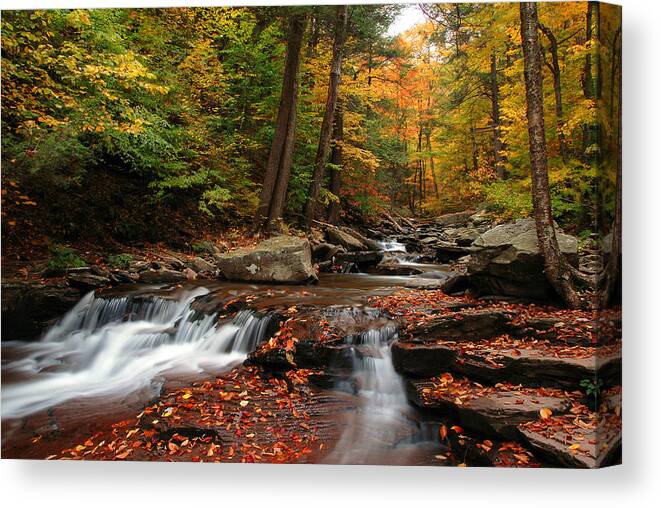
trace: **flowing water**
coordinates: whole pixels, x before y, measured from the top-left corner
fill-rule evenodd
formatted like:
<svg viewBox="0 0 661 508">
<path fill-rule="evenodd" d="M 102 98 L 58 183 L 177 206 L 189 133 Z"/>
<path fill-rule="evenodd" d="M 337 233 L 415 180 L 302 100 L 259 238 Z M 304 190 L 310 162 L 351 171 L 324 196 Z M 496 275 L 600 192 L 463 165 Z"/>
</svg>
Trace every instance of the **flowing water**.
<svg viewBox="0 0 661 508">
<path fill-rule="evenodd" d="M 97 397 L 105 394 L 136 391 L 166 375 L 226 369 L 243 361 L 265 336 L 271 318 L 267 316 L 258 317 L 249 311 L 240 311 L 232 321 L 217 324 L 217 314 L 200 315 L 190 307 L 194 299 L 207 293 L 207 289 L 199 288 L 182 294 L 175 300 L 160 298 L 136 300 L 128 296 L 110 299 L 95 298 L 91 292 L 37 343 L 4 343 L 2 347 L 21 357 L 3 366 L 3 376 L 11 380 L 2 389 L 2 419 L 21 417 L 79 397 Z"/>
<path fill-rule="evenodd" d="M 37 342 L 2 341 L 2 394 L 3 444 L 13 436 L 80 428 L 77 432 L 91 431 L 103 421 L 112 422 L 135 413 L 149 400 L 159 394 L 165 383 L 179 380 L 185 383 L 218 375 L 241 363 L 274 329 L 274 318 L 269 309 L 301 305 L 329 308 L 333 306 L 364 306 L 369 296 L 385 296 L 406 283 L 407 277 L 339 274 L 322 276 L 319 285 L 302 287 L 220 283 L 209 283 L 204 287 L 192 285 L 184 289 L 129 288 L 128 292 L 114 291 L 101 296 L 87 295 Z M 353 367 L 348 376 L 357 388 L 355 411 L 343 416 L 343 430 L 336 445 L 324 462 L 386 464 L 411 463 L 410 454 L 421 451 L 421 427 L 408 403 L 402 379 L 393 368 L 390 347 L 398 333 L 391 323 L 383 327 L 384 319 L 375 317 L 373 327 L 346 339 L 353 356 Z M 241 310 L 231 320 L 216 312 L 237 296 L 250 296 L 252 310 Z M 344 390 L 346 381 L 340 381 L 336 388 Z M 208 306 L 201 311 L 201 302 Z"/>
<path fill-rule="evenodd" d="M 429 426 L 417 420 L 417 416 L 408 402 L 403 379 L 394 369 L 391 353 L 391 345 L 397 338 L 397 330 L 392 324 L 383 327 L 368 330 L 353 337 L 348 337 L 346 341 L 352 345 L 353 366 L 350 380 L 338 380 L 337 389 L 351 391 L 355 386 L 359 402 L 357 410 L 349 415 L 345 428 L 333 451 L 325 459 L 325 463 L 354 464 L 406 464 L 415 463 L 415 456 L 428 449 L 437 447 L 437 443 L 433 442 Z"/>
</svg>

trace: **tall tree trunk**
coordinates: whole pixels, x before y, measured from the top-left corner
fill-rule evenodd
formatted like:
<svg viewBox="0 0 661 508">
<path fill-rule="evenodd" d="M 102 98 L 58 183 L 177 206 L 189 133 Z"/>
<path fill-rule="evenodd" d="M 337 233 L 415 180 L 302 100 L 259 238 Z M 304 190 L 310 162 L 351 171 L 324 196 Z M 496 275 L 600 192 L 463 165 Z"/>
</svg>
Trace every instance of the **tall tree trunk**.
<svg viewBox="0 0 661 508">
<path fill-rule="evenodd" d="M 553 223 L 548 177 L 546 143 L 544 126 L 542 68 L 538 31 L 537 5 L 531 2 L 520 2 L 521 35 L 524 60 L 524 70 L 532 179 L 532 200 L 539 248 L 543 261 L 545 274 L 551 285 L 568 306 L 575 308 L 580 307 L 580 300 L 573 286 L 571 268 L 560 251 Z"/>
<path fill-rule="evenodd" d="M 333 138 L 335 142 L 331 152 L 331 162 L 335 167 L 331 168 L 330 173 L 330 192 L 337 196 L 338 201 L 332 201 L 329 206 L 328 211 L 328 222 L 332 224 L 337 224 L 339 220 L 341 209 L 341 204 L 339 200 L 341 188 L 341 180 L 342 178 L 341 171 L 336 168 L 342 166 L 342 148 L 341 144 L 343 140 L 344 116 L 343 103 L 339 99 L 336 106 L 333 130 Z"/>
<path fill-rule="evenodd" d="M 342 53 L 347 31 L 347 23 L 348 5 L 337 5 L 336 10 L 336 17 L 334 42 L 325 112 L 322 123 L 315 163 L 304 214 L 305 226 L 309 229 L 315 214 L 317 203 L 323 180 L 330 150 L 333 121 L 338 96 L 341 73 Z"/>
<path fill-rule="evenodd" d="M 431 107 L 432 85 L 431 80 L 428 80 L 427 86 L 428 92 L 426 108 L 428 120 L 425 131 L 426 149 L 429 155 L 429 159 L 430 171 L 431 171 L 436 199 L 440 198 L 439 192 L 438 179 L 435 170 L 434 158 L 432 152 L 431 134 L 432 130 L 432 119 L 431 121 L 432 114 Z M 429 64 L 429 58 L 427 58 L 426 63 Z"/>
<path fill-rule="evenodd" d="M 418 187 L 419 197 L 419 208 L 421 211 L 424 198 L 424 164 L 422 156 L 422 140 L 423 130 L 422 121 L 420 120 L 418 131 L 418 138 L 416 150 L 417 156 Z"/>
<path fill-rule="evenodd" d="M 490 75 L 492 111 L 493 133 L 494 167 L 496 174 L 499 179 L 504 179 L 506 175 L 505 169 L 501 152 L 502 148 L 502 140 L 500 130 L 500 114 L 499 91 L 497 69 L 496 55 L 494 51 L 491 56 L 491 70 Z"/>
<path fill-rule="evenodd" d="M 611 300 L 619 279 L 621 268 L 622 238 L 622 103 L 621 46 L 619 51 L 616 50 L 616 42 L 621 33 L 621 25 L 617 30 L 614 38 L 612 55 L 612 69 L 620 68 L 618 91 L 619 97 L 616 116 L 612 123 L 617 126 L 616 165 L 615 213 L 611 233 L 612 240 L 609 258 L 602 275 L 601 286 L 600 304 L 601 308 L 608 306 Z M 615 87 L 615 72 L 611 70 L 611 90 Z M 613 107 L 614 95 L 611 91 L 611 117 L 613 116 Z"/>
<path fill-rule="evenodd" d="M 557 128 L 557 133 L 559 144 L 560 154 L 564 164 L 568 164 L 568 151 L 565 136 L 563 130 L 564 125 L 561 84 L 561 77 L 558 53 L 558 45 L 556 37 L 548 27 L 540 23 L 540 28 L 550 42 L 551 63 L 548 65 L 551 71 L 553 77 L 555 104 Z"/>
<path fill-rule="evenodd" d="M 478 168 L 478 150 L 476 136 L 476 130 L 475 126 L 471 126 L 471 150 L 472 168 L 474 173 L 477 174 Z"/>
<path fill-rule="evenodd" d="M 292 163 L 296 124 L 296 112 L 298 96 L 298 74 L 300 66 L 300 54 L 306 23 L 306 14 L 296 14 L 290 17 L 289 24 L 283 83 L 275 131 L 268 160 L 259 202 L 254 221 L 254 228 L 259 229 L 267 227 L 270 222 L 281 217 L 283 210 Z"/>
<path fill-rule="evenodd" d="M 426 132 L 426 148 L 429 153 L 429 158 L 430 170 L 432 175 L 435 195 L 438 200 L 440 198 L 440 194 L 438 180 L 435 169 L 434 157 L 432 153 L 431 134 L 431 125 L 429 125 Z"/>
<path fill-rule="evenodd" d="M 594 102 L 601 98 L 602 90 L 602 68 L 600 54 L 600 47 L 601 23 L 599 3 L 594 1 L 587 2 L 586 21 L 586 41 L 591 43 L 591 47 L 586 54 L 582 79 L 582 86 L 585 99 Z M 583 126 L 583 156 L 585 160 L 594 162 L 594 157 L 588 153 L 588 149 L 593 146 L 597 148 L 595 152 L 597 160 L 600 158 L 601 138 L 601 130 L 598 122 L 595 121 Z"/>
</svg>

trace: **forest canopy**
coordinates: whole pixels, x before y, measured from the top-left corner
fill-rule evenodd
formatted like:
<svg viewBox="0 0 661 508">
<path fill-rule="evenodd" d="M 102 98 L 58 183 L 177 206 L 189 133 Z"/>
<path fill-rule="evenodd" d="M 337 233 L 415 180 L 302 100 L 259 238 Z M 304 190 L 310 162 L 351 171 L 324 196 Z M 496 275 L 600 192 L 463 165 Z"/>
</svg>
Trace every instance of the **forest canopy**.
<svg viewBox="0 0 661 508">
<path fill-rule="evenodd" d="M 48 207 L 58 192 L 77 193 L 108 173 L 138 181 L 146 202 L 177 209 L 184 196 L 196 202 L 197 213 L 214 222 L 227 223 L 253 216 L 258 203 L 282 92 L 289 19 L 296 14 L 304 19 L 292 164 L 282 211 L 286 222 L 301 223 L 316 165 L 322 166 L 317 201 L 322 208 L 341 208 L 343 214 L 365 216 L 385 210 L 428 216 L 482 205 L 507 219 L 529 216 L 532 208 L 523 65 L 517 4 L 421 4 L 425 20 L 397 36 L 388 35 L 389 26 L 402 10 L 399 5 L 348 6 L 341 67 L 331 154 L 318 163 L 319 134 L 324 118 L 336 30 L 335 6 L 300 7 L 59 10 L 3 12 L 2 26 L 2 152 L 5 177 L 23 182 L 26 206 Z M 596 185 L 598 173 L 615 160 L 603 156 L 604 150 L 615 151 L 617 139 L 614 110 L 618 99 L 615 55 L 619 50 L 619 9 L 590 2 L 540 3 L 539 16 L 549 177 L 554 217 L 562 224 L 586 231 L 594 221 L 592 209 L 613 191 L 614 181 Z M 615 203 L 608 201 L 603 204 L 610 223 Z M 55 212 L 68 218 L 73 212 L 60 205 Z M 342 115 L 342 132 L 338 133 L 337 113 Z"/>
</svg>

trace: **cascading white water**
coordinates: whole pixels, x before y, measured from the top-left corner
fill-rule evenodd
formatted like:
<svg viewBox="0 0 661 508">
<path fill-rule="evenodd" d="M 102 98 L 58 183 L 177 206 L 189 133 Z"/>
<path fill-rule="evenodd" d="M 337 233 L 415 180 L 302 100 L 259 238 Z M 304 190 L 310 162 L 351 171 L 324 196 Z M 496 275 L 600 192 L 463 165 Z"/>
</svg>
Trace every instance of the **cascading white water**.
<svg viewBox="0 0 661 508">
<path fill-rule="evenodd" d="M 378 242 L 380 245 L 382 250 L 386 252 L 400 252 L 405 253 L 406 249 L 405 245 L 395 240 L 388 240 L 384 241 Z"/>
<path fill-rule="evenodd" d="M 371 329 L 351 339 L 353 347 L 353 376 L 356 382 L 361 405 L 351 417 L 346 428 L 331 454 L 325 461 L 332 463 L 358 464 L 371 463 L 384 463 L 383 454 L 391 452 L 398 441 L 403 438 L 402 429 L 411 427 L 411 420 L 406 416 L 410 411 L 402 378 L 394 369 L 390 347 L 392 343 L 397 337 L 397 330 L 393 325 L 375 329 Z"/>
<path fill-rule="evenodd" d="M 2 386 L 2 419 L 21 417 L 75 398 L 130 392 L 144 387 L 165 374 L 200 372 L 206 369 L 216 371 L 239 364 L 265 338 L 271 316 L 258 317 L 249 311 L 241 311 L 229 322 L 217 325 L 217 315 L 200 315 L 191 306 L 195 298 L 209 292 L 201 288 L 185 293 L 176 300 L 160 298 L 138 299 L 127 297 L 109 299 L 97 298 L 91 293 L 86 296 L 36 343 L 9 342 L 2 345 L 21 351 L 21 359 L 3 365 L 3 372 L 22 380 Z"/>
</svg>

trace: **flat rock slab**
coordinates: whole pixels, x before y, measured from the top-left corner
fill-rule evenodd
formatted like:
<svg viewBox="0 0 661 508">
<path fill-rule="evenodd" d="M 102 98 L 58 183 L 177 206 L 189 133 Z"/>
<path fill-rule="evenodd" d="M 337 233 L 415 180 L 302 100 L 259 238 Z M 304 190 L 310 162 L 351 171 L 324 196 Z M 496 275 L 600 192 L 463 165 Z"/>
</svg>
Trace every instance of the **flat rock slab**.
<svg viewBox="0 0 661 508">
<path fill-rule="evenodd" d="M 621 415 L 622 407 L 620 386 L 615 386 L 603 391 L 597 411 L 593 411 L 581 402 L 574 403 L 570 413 L 563 415 L 554 415 L 545 419 L 524 423 L 518 426 L 519 439 L 538 455 L 550 461 L 565 466 L 577 468 L 596 468 L 617 463 L 621 453 Z"/>
<path fill-rule="evenodd" d="M 621 354 L 616 350 L 602 351 L 598 348 L 577 348 L 576 356 L 569 356 L 574 348 L 541 344 L 537 347 L 526 347 L 518 344 L 503 348 L 503 344 L 495 346 L 485 342 L 485 346 L 477 349 L 473 343 L 470 349 L 460 342 L 414 343 L 397 341 L 393 346 L 393 361 L 397 370 L 402 373 L 415 376 L 434 376 L 448 370 L 490 383 L 505 381 L 515 382 L 535 386 L 553 385 L 568 388 L 579 388 L 582 380 L 598 377 L 608 384 L 616 383 L 621 373 Z"/>
<path fill-rule="evenodd" d="M 523 439 L 530 448 L 534 449 L 536 453 L 548 458 L 551 462 L 574 468 L 586 468 L 590 469 L 602 467 L 610 462 L 621 446 L 621 434 L 605 436 L 601 432 L 591 431 L 584 434 L 584 441 L 580 443 L 568 444 L 563 438 L 563 434 L 559 432 L 556 436 L 548 437 L 540 433 L 522 428 L 520 432 Z M 578 449 L 570 447 L 578 444 Z"/>
<path fill-rule="evenodd" d="M 406 329 L 412 340 L 427 341 L 435 341 L 441 339 L 468 340 L 476 340 L 493 337 L 503 333 L 507 330 L 508 323 L 515 317 L 515 313 L 498 310 L 485 309 L 487 310 L 469 310 L 441 316 L 414 324 Z"/>
<path fill-rule="evenodd" d="M 517 439 L 517 428 L 519 424 L 540 418 L 540 411 L 545 408 L 555 414 L 566 413 L 571 407 L 571 401 L 561 390 L 508 387 L 504 388 L 484 387 L 464 379 L 455 381 L 451 375 L 445 375 L 440 378 L 434 378 L 430 380 L 408 380 L 407 389 L 410 400 L 418 407 L 451 416 L 460 422 L 461 427 L 486 435 L 495 436 L 507 439 Z"/>
</svg>

